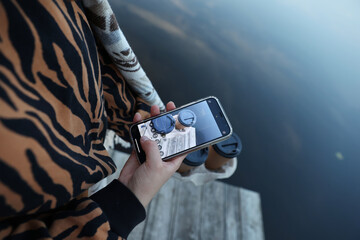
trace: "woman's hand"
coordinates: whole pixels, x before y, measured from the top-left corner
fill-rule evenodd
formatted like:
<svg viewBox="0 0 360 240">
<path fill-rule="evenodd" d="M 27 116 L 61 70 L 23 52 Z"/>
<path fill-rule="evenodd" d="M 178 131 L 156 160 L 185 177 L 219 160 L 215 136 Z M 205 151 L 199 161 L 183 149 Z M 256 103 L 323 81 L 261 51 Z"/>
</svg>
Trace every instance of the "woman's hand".
<svg viewBox="0 0 360 240">
<path fill-rule="evenodd" d="M 143 136 L 140 140 L 141 145 L 146 155 L 146 160 L 141 166 L 138 161 L 134 150 L 122 170 L 118 180 L 128 187 L 137 197 L 145 208 L 151 200 L 160 189 L 165 182 L 174 174 L 181 164 L 186 155 L 176 157 L 166 161 L 162 161 L 157 144 L 153 141 Z M 152 106 L 151 111 L 151 116 L 155 116 L 159 114 L 161 110 L 156 106 Z M 166 106 L 166 110 L 169 111 L 175 109 L 175 105 L 173 102 L 169 102 Z M 136 113 L 134 117 L 134 122 L 142 121 L 140 113 Z"/>
</svg>

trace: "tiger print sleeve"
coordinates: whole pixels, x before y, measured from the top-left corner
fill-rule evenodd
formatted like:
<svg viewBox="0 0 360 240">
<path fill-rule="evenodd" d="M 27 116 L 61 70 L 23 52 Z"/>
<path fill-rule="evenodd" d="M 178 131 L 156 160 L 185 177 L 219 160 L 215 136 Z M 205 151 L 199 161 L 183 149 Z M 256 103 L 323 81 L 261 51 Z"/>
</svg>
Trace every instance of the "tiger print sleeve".
<svg viewBox="0 0 360 240">
<path fill-rule="evenodd" d="M 134 194 L 118 181 L 114 180 L 112 183 L 89 198 L 80 196 L 59 208 L 39 214 L 20 215 L 9 218 L 0 220 L 0 239 L 38 239 L 42 238 L 51 239 L 80 239 L 84 238 L 101 239 L 119 239 L 126 238 L 134 227 L 145 218 L 145 210 Z"/>
<path fill-rule="evenodd" d="M 108 128 L 115 131 L 120 137 L 129 142 L 130 142 L 129 129 L 133 119 L 135 112 L 139 112 L 142 116 L 143 119 L 150 117 L 150 106 L 146 104 L 143 99 L 135 95 L 132 91 L 119 71 L 108 55 L 104 48 L 99 47 L 98 52 L 99 52 L 100 62 L 104 92 L 105 106 L 107 114 Z"/>
<path fill-rule="evenodd" d="M 83 196 L 88 188 L 116 170 L 116 166 L 104 148 L 103 143 L 108 123 L 105 98 L 111 98 L 107 85 L 102 85 L 106 78 L 102 70 L 96 44 L 80 1 L 56 0 L 0 0 L 0 239 L 22 238 L 27 239 L 41 238 L 56 239 L 92 238 L 97 239 L 126 237 L 132 226 L 144 218 L 144 208 L 137 203 L 131 192 L 119 183 L 114 183 L 92 199 Z M 125 136 L 130 117 L 138 106 L 138 102 L 126 85 L 122 85 L 116 93 L 118 98 L 127 104 L 126 115 L 116 106 L 115 123 L 120 123 L 117 131 Z M 109 205 L 119 209 L 112 215 L 107 210 Z M 127 213 L 125 209 L 132 209 L 131 213 Z M 109 106 L 114 103 L 107 101 Z"/>
</svg>

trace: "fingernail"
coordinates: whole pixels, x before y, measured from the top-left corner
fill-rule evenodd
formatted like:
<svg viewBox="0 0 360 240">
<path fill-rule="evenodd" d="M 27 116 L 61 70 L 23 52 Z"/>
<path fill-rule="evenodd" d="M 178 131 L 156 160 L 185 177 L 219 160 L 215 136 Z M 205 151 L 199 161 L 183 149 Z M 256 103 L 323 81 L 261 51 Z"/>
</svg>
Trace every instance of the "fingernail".
<svg viewBox="0 0 360 240">
<path fill-rule="evenodd" d="M 141 118 L 141 114 L 138 112 L 136 112 L 135 115 L 139 115 Z"/>
<path fill-rule="evenodd" d="M 149 137 L 143 136 L 140 138 L 140 142 L 142 142 L 142 143 L 151 139 L 147 138 Z"/>
</svg>

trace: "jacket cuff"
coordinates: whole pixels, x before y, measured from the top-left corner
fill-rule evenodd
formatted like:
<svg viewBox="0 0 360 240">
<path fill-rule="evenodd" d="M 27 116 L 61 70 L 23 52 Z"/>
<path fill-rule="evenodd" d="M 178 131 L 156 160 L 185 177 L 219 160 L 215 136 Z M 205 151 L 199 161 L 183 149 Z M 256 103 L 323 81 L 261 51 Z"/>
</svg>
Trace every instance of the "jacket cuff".
<svg viewBox="0 0 360 240">
<path fill-rule="evenodd" d="M 137 198 L 127 187 L 117 180 L 114 180 L 107 186 L 90 197 L 93 200 L 99 205 L 107 217 L 109 221 L 112 231 L 116 232 L 120 236 L 126 239 L 135 226 L 144 220 L 146 216 L 146 212 L 143 206 Z"/>
</svg>

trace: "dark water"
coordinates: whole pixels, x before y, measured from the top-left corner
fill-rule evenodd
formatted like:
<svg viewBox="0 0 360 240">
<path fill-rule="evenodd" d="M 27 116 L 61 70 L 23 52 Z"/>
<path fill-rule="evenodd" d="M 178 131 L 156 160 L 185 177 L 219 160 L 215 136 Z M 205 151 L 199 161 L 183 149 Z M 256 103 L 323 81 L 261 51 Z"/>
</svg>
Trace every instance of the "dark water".
<svg viewBox="0 0 360 240">
<path fill-rule="evenodd" d="M 208 95 L 216 95 L 222 102 L 235 130 L 242 139 L 244 146 L 235 175 L 225 182 L 257 191 L 261 194 L 266 239 L 360 239 L 360 44 L 360 3 L 356 1 L 304 1 L 266 0 L 248 1 L 212 0 L 207 1 L 181 0 L 126 1 L 111 0 L 112 5 L 123 30 L 145 69 L 164 101 L 173 100 L 178 106 Z"/>
</svg>

